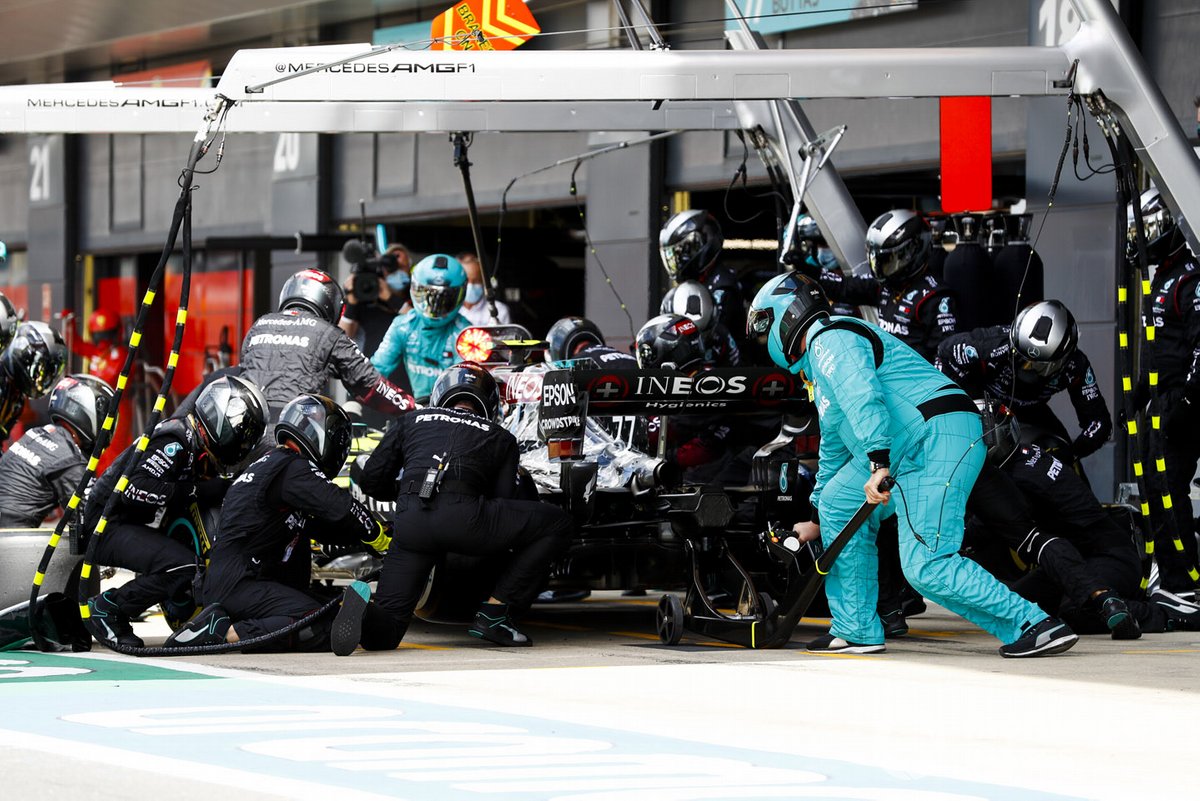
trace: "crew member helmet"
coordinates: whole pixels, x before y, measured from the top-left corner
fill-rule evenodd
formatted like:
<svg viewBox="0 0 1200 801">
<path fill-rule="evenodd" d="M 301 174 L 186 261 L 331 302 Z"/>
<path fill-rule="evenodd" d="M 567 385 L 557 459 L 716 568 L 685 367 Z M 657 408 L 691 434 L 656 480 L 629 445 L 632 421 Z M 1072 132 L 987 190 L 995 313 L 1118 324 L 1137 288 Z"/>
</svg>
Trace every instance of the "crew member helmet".
<svg viewBox="0 0 1200 801">
<path fill-rule="evenodd" d="M 714 216 L 703 210 L 686 210 L 673 215 L 662 228 L 659 237 L 659 251 L 663 265 L 673 282 L 698 278 L 714 263 L 721 251 L 724 241 L 721 227 Z"/>
<path fill-rule="evenodd" d="M 977 400 L 976 405 L 980 410 L 984 432 L 983 438 L 987 449 L 987 459 L 993 466 L 1002 467 L 1021 445 L 1021 432 L 1019 422 L 1009 409 L 994 399 Z"/>
<path fill-rule="evenodd" d="M 11 342 L 14 337 L 20 321 L 20 315 L 8 297 L 0 292 L 0 350 L 6 348 Z"/>
<path fill-rule="evenodd" d="M 876 278 L 885 283 L 895 285 L 904 283 L 923 272 L 927 266 L 930 249 L 930 229 L 925 219 L 911 210 L 897 209 L 885 213 L 876 218 L 868 228 L 866 236 L 866 248 L 869 266 Z"/>
<path fill-rule="evenodd" d="M 811 256 L 815 258 L 819 249 L 827 246 L 824 235 L 816 221 L 811 215 L 806 214 L 799 217 L 797 221 L 795 235 L 797 246 L 803 256 Z"/>
<path fill-rule="evenodd" d="M 245 459 L 263 437 L 269 415 L 267 403 L 258 387 L 243 378 L 231 376 L 224 376 L 208 384 L 195 400 L 194 414 L 205 439 L 205 448 L 219 466 L 226 469 L 232 468 Z"/>
<path fill-rule="evenodd" d="M 1064 304 L 1055 299 L 1032 304 L 1021 311 L 1010 328 L 1010 342 L 1018 361 L 1017 376 L 1026 382 L 1035 382 L 1038 378 L 1053 378 L 1061 371 L 1069 358 L 1078 348 L 1078 329 L 1074 317 Z"/>
<path fill-rule="evenodd" d="M 433 254 L 423 259 L 413 268 L 410 293 L 413 305 L 418 313 L 429 320 L 442 320 L 452 318 L 459 310 L 465 297 L 467 281 L 466 271 L 457 259 L 444 254 Z"/>
<path fill-rule="evenodd" d="M 117 340 L 120 335 L 120 317 L 109 309 L 99 308 L 92 312 L 87 321 L 86 326 L 93 342 L 108 342 Z"/>
<path fill-rule="evenodd" d="M 708 289 L 698 281 L 688 280 L 669 290 L 664 296 L 660 308 L 660 312 L 684 316 L 692 320 L 703 333 L 707 332 L 716 320 L 714 300 Z"/>
<path fill-rule="evenodd" d="M 1183 236 L 1159 189 L 1152 188 L 1143 192 L 1136 202 L 1141 216 L 1148 260 L 1154 265 L 1162 262 L 1183 244 Z M 1134 217 L 1134 203 L 1127 205 L 1127 252 L 1131 259 L 1136 257 L 1137 238 L 1136 221 Z"/>
<path fill-rule="evenodd" d="M 442 408 L 451 408 L 463 401 L 469 401 L 479 416 L 492 420 L 496 419 L 499 409 L 500 398 L 497 385 L 491 374 L 481 365 L 471 362 L 463 362 L 445 369 L 435 382 L 430 398 L 430 406 Z"/>
<path fill-rule="evenodd" d="M 335 477 L 345 463 L 352 441 L 352 424 L 343 409 L 328 397 L 305 393 L 290 401 L 282 410 L 274 429 L 276 442 L 282 446 L 289 442 L 295 445 L 301 454 L 315 464 L 328 479 Z"/>
<path fill-rule="evenodd" d="M 66 347 L 59 333 L 44 322 L 35 321 L 22 323 L 18 326 L 12 340 L 2 357 L 4 368 L 22 394 L 32 398 L 41 398 L 54 386 L 63 375 L 67 357 Z"/>
<path fill-rule="evenodd" d="M 800 273 L 788 272 L 771 279 L 758 291 L 750 307 L 747 318 L 747 335 L 753 338 L 766 335 L 768 352 L 775 364 L 782 368 L 791 369 L 800 358 L 800 343 L 804 334 L 812 323 L 821 318 L 828 318 L 833 310 L 817 282 Z"/>
<path fill-rule="evenodd" d="M 703 365 L 706 352 L 699 329 L 693 321 L 685 316 L 673 314 L 662 314 L 651 319 L 639 330 L 635 338 L 635 347 L 638 366 L 643 369 L 674 369 L 684 373 L 693 373 Z"/>
<path fill-rule="evenodd" d="M 551 326 L 546 337 L 548 345 L 546 353 L 547 361 L 559 361 L 572 359 L 579 348 L 587 343 L 601 345 L 605 344 L 605 338 L 596 324 L 586 318 L 575 316 L 560 318 Z"/>
<path fill-rule="evenodd" d="M 341 289 L 330 275 L 318 269 L 305 269 L 294 274 L 285 283 L 280 292 L 278 310 L 298 309 L 306 311 L 332 324 L 338 324 L 344 311 L 344 297 Z"/>
<path fill-rule="evenodd" d="M 51 421 L 74 431 L 79 439 L 82 452 L 90 452 L 94 445 L 103 420 L 112 409 L 112 402 L 115 396 L 114 390 L 104 381 L 92 375 L 77 374 L 62 378 L 54 387 L 49 397 L 48 412 Z"/>
</svg>

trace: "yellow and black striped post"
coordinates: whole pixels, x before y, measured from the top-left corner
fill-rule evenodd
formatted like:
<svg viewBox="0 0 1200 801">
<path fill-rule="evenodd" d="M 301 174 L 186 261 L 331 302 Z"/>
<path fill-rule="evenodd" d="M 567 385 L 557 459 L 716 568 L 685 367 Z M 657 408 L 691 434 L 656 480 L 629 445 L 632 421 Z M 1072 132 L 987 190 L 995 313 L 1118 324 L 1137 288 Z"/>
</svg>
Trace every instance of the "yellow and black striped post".
<svg viewBox="0 0 1200 801">
<path fill-rule="evenodd" d="M 37 621 L 37 601 L 50 564 L 67 526 L 76 520 L 83 524 L 79 509 L 85 490 L 95 474 L 100 458 L 111 442 L 119 416 L 119 406 L 138 352 L 149 314 L 163 281 L 168 260 L 173 251 L 181 226 L 185 229 L 185 251 L 183 279 L 175 339 L 162 386 L 145 430 L 121 462 L 122 475 L 106 504 L 88 548 L 88 554 L 94 553 L 95 542 L 103 533 L 116 496 L 126 488 L 129 475 L 136 466 L 162 413 L 173 378 L 186 320 L 187 299 L 190 288 L 190 219 L 192 183 L 196 166 L 214 141 L 209 135 L 218 119 L 223 120 L 228 110 L 227 100 L 206 116 L 206 128 L 197 133 L 180 181 L 181 189 L 164 248 L 135 318 L 127 355 L 118 378 L 113 399 L 95 443 L 84 473 L 67 504 L 64 514 L 49 539 L 33 579 L 29 603 L 29 624 L 34 641 L 41 650 L 49 650 Z M 90 557 L 84 556 L 79 585 L 81 618 L 90 617 L 86 601 L 88 585 L 92 572 Z"/>
</svg>

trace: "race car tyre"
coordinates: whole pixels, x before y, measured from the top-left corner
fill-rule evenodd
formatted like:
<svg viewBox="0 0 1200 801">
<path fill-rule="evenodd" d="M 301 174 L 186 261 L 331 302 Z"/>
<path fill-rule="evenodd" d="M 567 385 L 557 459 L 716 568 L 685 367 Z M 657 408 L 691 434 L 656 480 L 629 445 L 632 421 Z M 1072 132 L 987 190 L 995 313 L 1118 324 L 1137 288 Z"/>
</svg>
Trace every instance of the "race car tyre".
<svg viewBox="0 0 1200 801">
<path fill-rule="evenodd" d="M 666 645 L 671 646 L 677 645 L 681 641 L 684 631 L 685 613 L 681 601 L 674 595 L 667 594 L 661 598 L 656 610 L 656 629 L 661 641 Z"/>
</svg>

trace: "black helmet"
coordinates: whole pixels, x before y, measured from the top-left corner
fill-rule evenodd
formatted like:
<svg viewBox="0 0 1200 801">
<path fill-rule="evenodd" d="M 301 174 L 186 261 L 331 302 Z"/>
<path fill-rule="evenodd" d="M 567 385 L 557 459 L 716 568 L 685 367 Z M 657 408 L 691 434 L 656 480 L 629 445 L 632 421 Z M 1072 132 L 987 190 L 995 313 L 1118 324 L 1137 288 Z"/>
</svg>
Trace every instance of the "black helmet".
<svg viewBox="0 0 1200 801">
<path fill-rule="evenodd" d="M 1009 409 L 994 399 L 989 399 L 975 401 L 981 413 L 984 432 L 983 438 L 987 448 L 987 459 L 993 466 L 1002 467 L 1021 445 L 1021 432 L 1019 422 Z"/>
<path fill-rule="evenodd" d="M 307 311 L 336 326 L 341 318 L 344 310 L 344 297 L 341 289 L 330 275 L 318 269 L 306 269 L 296 273 L 287 280 L 280 292 L 278 308 L 282 311 L 295 308 Z"/>
<path fill-rule="evenodd" d="M 94 444 L 104 418 L 111 410 L 114 391 L 106 382 L 94 376 L 83 374 L 78 374 L 63 378 L 56 384 L 49 397 L 48 413 L 51 420 L 74 431 L 80 439 L 81 451 L 90 451 Z"/>
<path fill-rule="evenodd" d="M 1010 328 L 1010 342 L 1018 360 L 1024 360 L 1018 367 L 1017 375 L 1027 382 L 1036 381 L 1036 376 L 1050 379 L 1060 372 L 1068 359 L 1076 350 L 1078 342 L 1078 330 L 1075 319 L 1065 305 L 1055 299 L 1032 304 L 1021 311 Z"/>
<path fill-rule="evenodd" d="M 1183 236 L 1176 223 L 1175 219 L 1158 189 L 1152 188 L 1142 193 L 1137 202 L 1143 225 L 1147 257 L 1152 264 L 1160 263 L 1180 247 L 1183 243 Z M 1127 252 L 1131 258 L 1136 256 L 1137 234 L 1132 202 L 1127 208 Z"/>
<path fill-rule="evenodd" d="M 276 442 L 280 445 L 290 442 L 295 444 L 302 455 L 318 466 L 326 478 L 332 478 L 338 473 L 345 462 L 351 446 L 352 436 L 352 425 L 347 415 L 337 403 L 324 396 L 305 394 L 290 401 L 282 410 L 274 429 Z"/>
<path fill-rule="evenodd" d="M 685 373 L 693 372 L 701 367 L 705 357 L 705 348 L 698 328 L 692 320 L 685 316 L 673 314 L 663 314 L 650 319 L 637 333 L 635 341 L 638 366 L 643 369 L 675 369 Z"/>
<path fill-rule="evenodd" d="M 430 405 L 442 408 L 451 408 L 459 402 L 466 401 L 473 403 L 479 415 L 490 420 L 495 419 L 499 410 L 500 396 L 495 380 L 485 368 L 473 362 L 462 362 L 443 371 L 434 384 L 430 397 Z"/>
<path fill-rule="evenodd" d="M 660 308 L 661 312 L 684 316 L 692 320 L 702 332 L 706 332 L 716 320 L 714 300 L 708 289 L 698 281 L 690 280 L 684 282 L 668 291 L 664 297 Z"/>
<path fill-rule="evenodd" d="M 18 313 L 11 301 L 2 293 L 0 293 L 0 351 L 8 346 L 14 337 L 20 321 Z"/>
<path fill-rule="evenodd" d="M 817 282 L 798 272 L 787 272 L 771 279 L 759 290 L 752 302 L 747 317 L 747 335 L 754 338 L 766 335 L 768 353 L 776 365 L 782 368 L 790 368 L 801 356 L 798 344 L 807 328 L 818 318 L 831 316 L 832 309 L 824 293 Z"/>
<path fill-rule="evenodd" d="M 234 467 L 247 457 L 263 436 L 269 414 L 266 401 L 259 389 L 247 380 L 231 376 L 224 376 L 207 385 L 195 400 L 194 415 L 206 439 L 205 448 L 217 463 L 224 468 Z"/>
<path fill-rule="evenodd" d="M 39 398 L 45 395 L 63 375 L 67 356 L 66 348 L 59 333 L 43 322 L 27 322 L 19 325 L 10 344 L 3 354 L 3 366 L 21 393 L 28 397 Z"/>
<path fill-rule="evenodd" d="M 673 215 L 662 228 L 659 237 L 659 250 L 662 262 L 671 279 L 676 282 L 697 277 L 715 261 L 723 246 L 724 239 L 719 223 L 712 215 L 703 210 L 686 210 Z"/>
<path fill-rule="evenodd" d="M 546 337 L 548 343 L 547 356 L 549 361 L 558 361 L 572 359 L 577 348 L 583 343 L 606 344 L 603 335 L 595 324 L 586 318 L 572 316 L 559 319 L 549 330 Z"/>
<path fill-rule="evenodd" d="M 928 223 L 921 216 L 910 210 L 899 209 L 886 212 L 874 220 L 868 228 L 866 236 L 866 247 L 869 265 L 876 278 L 886 283 L 900 284 L 920 274 L 926 268 L 930 249 L 930 232 Z"/>
</svg>

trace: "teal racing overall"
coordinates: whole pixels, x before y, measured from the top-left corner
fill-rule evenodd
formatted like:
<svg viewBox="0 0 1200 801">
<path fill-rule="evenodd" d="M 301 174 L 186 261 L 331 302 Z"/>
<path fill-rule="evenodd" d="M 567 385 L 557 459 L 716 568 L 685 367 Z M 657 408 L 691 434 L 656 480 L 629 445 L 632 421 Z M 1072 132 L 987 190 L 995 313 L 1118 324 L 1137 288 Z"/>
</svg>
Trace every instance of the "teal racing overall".
<svg viewBox="0 0 1200 801">
<path fill-rule="evenodd" d="M 978 564 L 960 555 L 967 498 L 986 457 L 980 418 L 968 396 L 916 352 L 893 336 L 853 318 L 836 317 L 816 321 L 806 334 L 807 349 L 791 370 L 802 371 L 811 380 L 821 425 L 818 474 L 811 501 L 818 511 L 823 543 L 829 544 L 864 501 L 864 486 L 870 478 L 870 455 L 890 454 L 890 473 L 897 483 L 887 508 L 878 508 L 845 548 L 829 573 L 826 588 L 833 619 L 830 633 L 857 644 L 883 644 L 885 636 L 876 609 L 879 588 L 876 537 L 881 517 L 894 511 L 898 516 L 901 566 L 910 583 L 924 596 L 972 622 L 1007 644 L 1019 638 L 1024 627 L 1049 617 L 1035 605 L 1014 594 Z"/>
<path fill-rule="evenodd" d="M 472 324 L 460 312 L 439 320 L 430 320 L 413 309 L 394 319 L 371 359 L 371 364 L 385 376 L 389 375 L 398 367 L 402 359 L 415 398 L 429 397 L 436 380 L 443 370 L 461 360 L 456 351 L 456 341 L 460 332 Z"/>
</svg>

